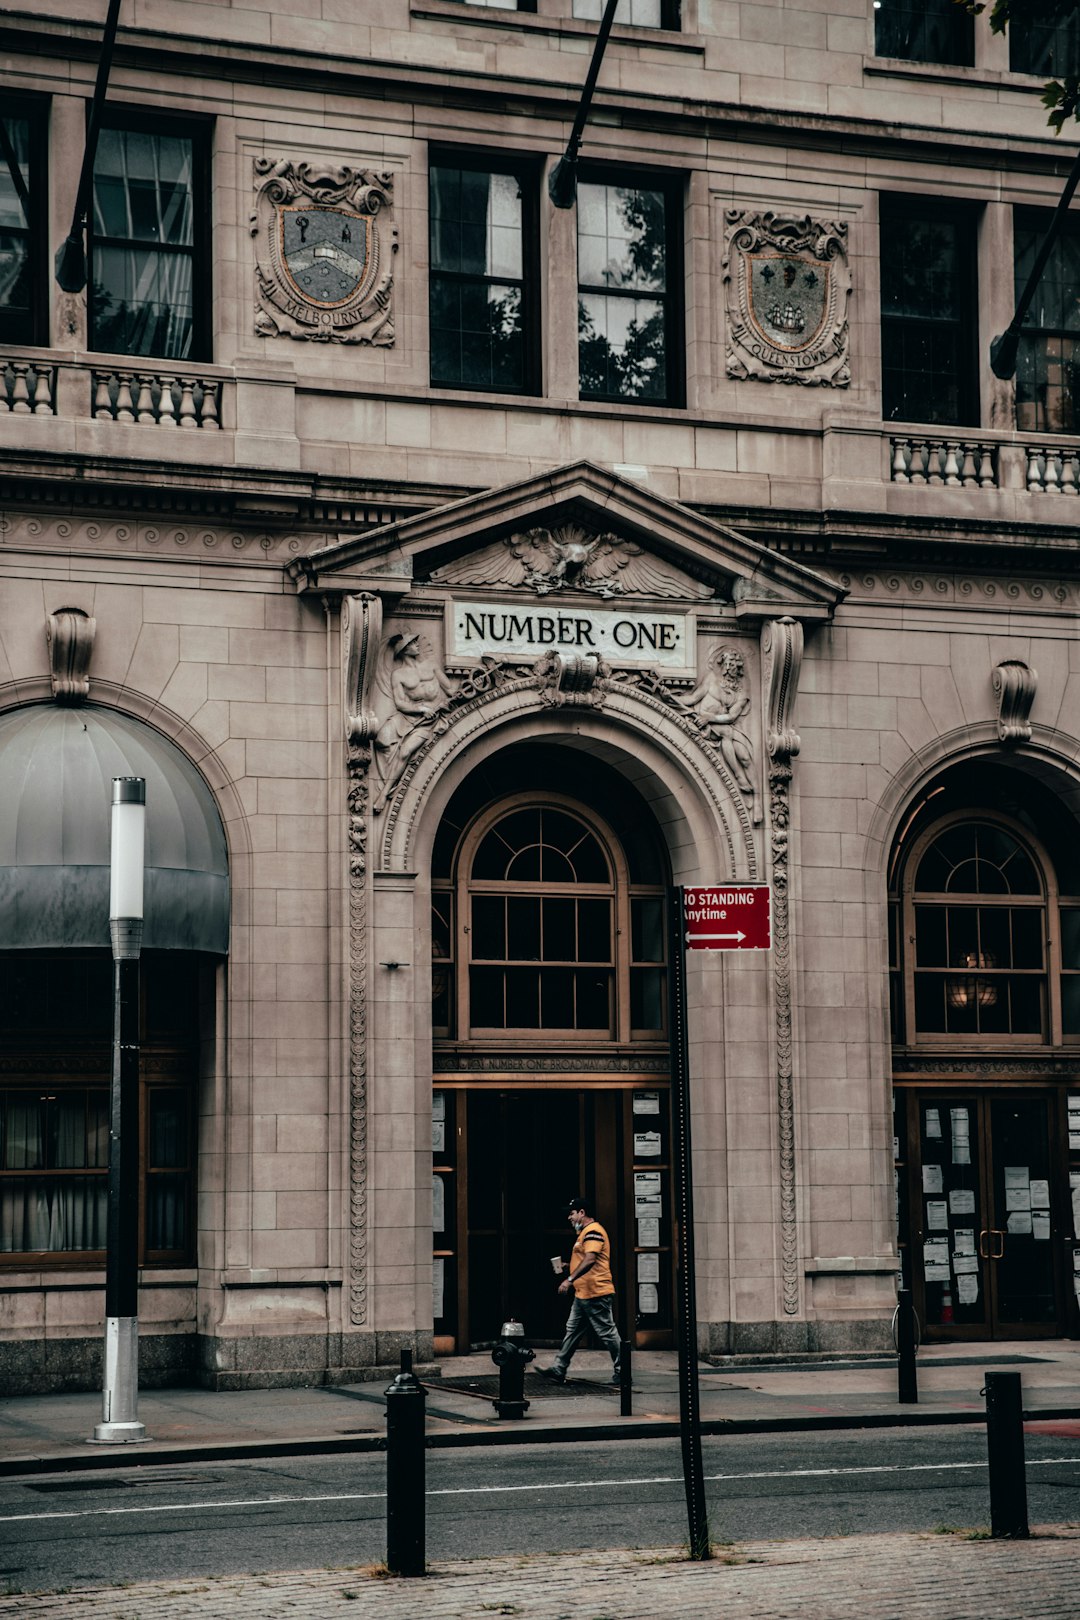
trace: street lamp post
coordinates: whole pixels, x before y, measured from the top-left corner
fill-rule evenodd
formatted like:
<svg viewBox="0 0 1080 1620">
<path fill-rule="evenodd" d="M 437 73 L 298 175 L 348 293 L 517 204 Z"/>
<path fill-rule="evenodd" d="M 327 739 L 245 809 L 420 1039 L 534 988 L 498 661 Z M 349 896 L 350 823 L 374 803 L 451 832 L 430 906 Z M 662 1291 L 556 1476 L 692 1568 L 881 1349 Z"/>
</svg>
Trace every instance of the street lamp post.
<svg viewBox="0 0 1080 1620">
<path fill-rule="evenodd" d="M 114 1031 L 110 1105 L 104 1363 L 102 1422 L 95 1426 L 93 1440 L 106 1443 L 136 1442 L 148 1438 L 138 1416 L 139 1077 L 140 956 L 143 928 L 145 816 L 145 779 L 136 776 L 113 779 L 110 870 L 110 927 L 114 967 Z"/>
</svg>

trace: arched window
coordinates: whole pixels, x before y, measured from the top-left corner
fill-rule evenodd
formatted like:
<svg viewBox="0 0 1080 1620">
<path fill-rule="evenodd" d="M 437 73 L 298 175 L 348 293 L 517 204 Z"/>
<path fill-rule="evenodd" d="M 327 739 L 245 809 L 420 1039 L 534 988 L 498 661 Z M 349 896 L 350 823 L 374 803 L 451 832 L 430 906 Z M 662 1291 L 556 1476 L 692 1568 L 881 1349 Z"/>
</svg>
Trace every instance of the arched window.
<svg viewBox="0 0 1080 1620">
<path fill-rule="evenodd" d="M 664 894 L 656 864 L 635 850 L 633 870 L 619 841 L 599 819 L 563 796 L 535 794 L 499 803 L 477 816 L 458 844 L 450 873 L 433 875 L 433 1033 L 467 1039 L 544 1038 L 581 1041 L 609 1041 L 662 1036 L 666 1025 Z"/>
<path fill-rule="evenodd" d="M 894 1038 L 908 1044 L 946 1041 L 981 1044 L 1055 1043 L 1080 1037 L 1080 906 L 1060 900 L 1053 863 L 1029 832 L 996 816 L 959 811 L 934 823 L 915 839 L 901 867 L 899 891 L 894 891 L 891 948 Z"/>
</svg>

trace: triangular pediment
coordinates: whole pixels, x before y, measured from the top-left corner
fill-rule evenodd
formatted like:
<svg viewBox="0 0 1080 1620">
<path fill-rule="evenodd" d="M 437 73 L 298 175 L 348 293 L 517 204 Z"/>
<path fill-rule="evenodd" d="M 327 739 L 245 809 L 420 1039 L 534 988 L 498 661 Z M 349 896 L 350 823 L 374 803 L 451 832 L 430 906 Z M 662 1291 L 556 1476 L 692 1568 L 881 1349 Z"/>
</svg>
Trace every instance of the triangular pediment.
<svg viewBox="0 0 1080 1620">
<path fill-rule="evenodd" d="M 453 591 L 622 600 L 675 601 L 729 606 L 741 620 L 789 614 L 804 620 L 829 618 L 844 590 L 819 574 L 726 527 L 613 472 L 581 462 L 513 484 L 482 492 L 294 559 L 289 568 L 299 590 L 405 592 L 420 585 Z"/>
</svg>

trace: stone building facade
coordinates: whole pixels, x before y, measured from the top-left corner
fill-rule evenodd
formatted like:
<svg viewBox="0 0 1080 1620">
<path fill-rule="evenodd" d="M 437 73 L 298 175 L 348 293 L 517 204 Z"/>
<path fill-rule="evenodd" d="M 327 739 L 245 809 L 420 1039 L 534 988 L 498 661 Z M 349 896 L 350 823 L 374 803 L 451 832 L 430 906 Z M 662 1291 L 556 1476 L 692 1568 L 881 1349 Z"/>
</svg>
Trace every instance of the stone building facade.
<svg viewBox="0 0 1080 1620">
<path fill-rule="evenodd" d="M 143 972 L 142 1375 L 230 1388 L 371 1375 L 407 1344 L 425 1357 L 489 1340 L 510 1311 L 541 1341 L 559 1330 L 547 1256 L 564 1244 L 560 1206 L 579 1189 L 614 1232 L 622 1325 L 643 1348 L 672 1342 L 668 891 L 672 885 L 770 886 L 772 950 L 693 953 L 688 997 L 701 1343 L 712 1353 L 886 1346 L 900 1271 L 931 1335 L 976 1338 L 1076 1333 L 1080 1262 L 1080 944 L 1077 498 L 1080 446 L 1072 389 L 1075 237 L 1058 249 L 1012 384 L 985 364 L 1069 161 L 1045 129 L 1037 58 L 969 19 L 942 33 L 943 6 L 871 9 L 864 0 L 635 2 L 613 30 L 583 155 L 576 208 L 553 208 L 546 183 L 565 142 L 597 25 L 587 0 L 538 0 L 535 11 L 444 0 L 124 3 L 97 170 L 87 294 L 62 294 L 50 269 L 71 217 L 104 7 L 39 0 L 5 16 L 0 191 L 0 1146 L 0 1369 L 7 1389 L 83 1387 L 98 1378 L 103 1297 L 104 1100 L 109 1077 L 106 796 L 112 774 L 147 776 L 150 882 Z"/>
</svg>

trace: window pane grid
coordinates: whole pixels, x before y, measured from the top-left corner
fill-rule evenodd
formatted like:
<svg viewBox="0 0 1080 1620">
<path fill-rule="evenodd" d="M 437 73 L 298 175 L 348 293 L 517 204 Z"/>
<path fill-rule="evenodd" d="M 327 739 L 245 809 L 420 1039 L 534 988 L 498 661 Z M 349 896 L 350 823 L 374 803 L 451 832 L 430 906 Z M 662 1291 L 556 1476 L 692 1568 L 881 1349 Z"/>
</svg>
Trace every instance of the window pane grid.
<svg viewBox="0 0 1080 1620">
<path fill-rule="evenodd" d="M 974 312 L 972 238 L 967 222 L 905 209 L 886 210 L 880 227 L 883 396 L 883 416 L 892 421 L 964 424 L 972 419 L 974 394 L 972 370 Z"/>
<path fill-rule="evenodd" d="M 666 401 L 673 393 L 670 364 L 672 309 L 669 295 L 668 200 L 664 190 L 585 182 L 578 186 L 578 316 L 580 392 L 583 398 Z"/>
<path fill-rule="evenodd" d="M 1080 427 L 1080 308 L 1075 291 L 1080 283 L 1080 231 L 1066 224 L 1054 245 L 1039 283 L 1022 332 L 1017 364 L 1016 383 L 1017 427 L 1029 431 L 1071 432 Z M 1048 217 L 1017 211 L 1015 218 L 1015 288 L 1018 297 L 1025 284 L 1043 238 Z"/>
<path fill-rule="evenodd" d="M 875 0 L 875 50 L 877 55 L 895 57 L 903 60 L 951 65 L 974 65 L 974 50 L 972 20 L 953 0 Z"/>
<path fill-rule="evenodd" d="M 517 174 L 434 164 L 429 175 L 430 295 L 431 380 L 440 385 L 523 392 L 527 387 L 526 303 L 523 181 Z"/>
</svg>

